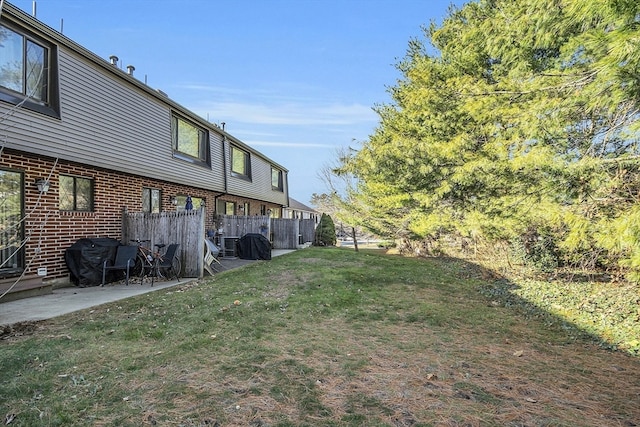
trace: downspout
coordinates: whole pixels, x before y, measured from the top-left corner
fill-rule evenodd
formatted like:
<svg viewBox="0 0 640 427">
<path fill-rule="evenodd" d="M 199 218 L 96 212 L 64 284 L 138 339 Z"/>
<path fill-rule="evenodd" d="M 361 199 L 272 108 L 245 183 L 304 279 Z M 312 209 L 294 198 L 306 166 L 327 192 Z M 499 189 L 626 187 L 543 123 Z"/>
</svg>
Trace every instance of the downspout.
<svg viewBox="0 0 640 427">
<path fill-rule="evenodd" d="M 214 210 L 218 215 L 218 206 L 217 202 L 219 197 L 223 196 L 228 194 L 228 180 L 227 173 L 226 150 L 226 143 L 227 141 L 226 134 L 222 134 L 222 155 L 223 177 L 224 189 L 222 193 L 215 196 L 214 199 Z M 224 133 L 224 127 L 225 123 L 222 123 L 222 128 Z"/>
<path fill-rule="evenodd" d="M 289 199 L 288 182 L 288 171 L 285 175 L 285 186 L 286 190 L 285 194 L 286 198 L 286 206 L 288 209 L 289 205 Z"/>
<path fill-rule="evenodd" d="M 227 155 L 226 144 L 227 140 L 226 135 L 222 134 L 222 152 L 223 150 L 222 156 L 223 168 L 224 190 L 224 194 L 227 194 L 228 190 L 227 166 L 227 161 L 226 163 Z"/>
</svg>

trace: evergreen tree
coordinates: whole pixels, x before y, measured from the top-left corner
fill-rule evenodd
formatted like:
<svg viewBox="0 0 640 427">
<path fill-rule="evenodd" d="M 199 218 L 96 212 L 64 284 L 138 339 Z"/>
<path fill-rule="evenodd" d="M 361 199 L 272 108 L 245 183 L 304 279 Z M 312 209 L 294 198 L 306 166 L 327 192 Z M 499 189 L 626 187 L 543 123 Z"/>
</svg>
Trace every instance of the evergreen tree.
<svg viewBox="0 0 640 427">
<path fill-rule="evenodd" d="M 406 57 L 397 65 L 403 77 L 389 90 L 394 103 L 377 107 L 381 124 L 357 152 L 343 158 L 335 174 L 353 174 L 359 182 L 350 196 L 355 217 L 364 212 L 363 225 L 410 239 L 432 239 L 444 232 L 480 239 L 525 240 L 534 235 L 550 242 L 558 262 L 606 264 L 618 263 L 640 277 L 640 153 L 638 132 L 640 123 L 640 2 L 629 0 L 480 0 L 452 10 L 441 26 L 432 25 L 425 29 L 426 40 L 411 39 Z"/>
<path fill-rule="evenodd" d="M 315 231 L 315 245 L 326 246 L 334 246 L 337 240 L 336 237 L 335 225 L 331 217 L 323 212 L 320 221 Z"/>
</svg>

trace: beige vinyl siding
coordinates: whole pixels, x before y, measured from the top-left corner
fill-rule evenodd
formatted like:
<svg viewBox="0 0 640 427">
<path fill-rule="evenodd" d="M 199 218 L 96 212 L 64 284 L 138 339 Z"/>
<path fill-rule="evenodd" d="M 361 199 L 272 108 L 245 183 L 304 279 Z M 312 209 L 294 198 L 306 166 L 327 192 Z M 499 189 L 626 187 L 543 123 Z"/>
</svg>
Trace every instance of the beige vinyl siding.
<svg viewBox="0 0 640 427">
<path fill-rule="evenodd" d="M 205 168 L 173 157 L 171 141 L 171 108 L 153 96 L 60 47 L 59 52 L 59 77 L 61 120 L 56 119 L 22 109 L 19 114 L 15 114 L 7 119 L 11 124 L 7 132 L 10 136 L 7 146 L 95 166 L 203 188 L 215 191 L 224 191 L 220 135 L 209 128 L 212 168 Z M 2 104 L 0 110 L 5 110 Z"/>
</svg>

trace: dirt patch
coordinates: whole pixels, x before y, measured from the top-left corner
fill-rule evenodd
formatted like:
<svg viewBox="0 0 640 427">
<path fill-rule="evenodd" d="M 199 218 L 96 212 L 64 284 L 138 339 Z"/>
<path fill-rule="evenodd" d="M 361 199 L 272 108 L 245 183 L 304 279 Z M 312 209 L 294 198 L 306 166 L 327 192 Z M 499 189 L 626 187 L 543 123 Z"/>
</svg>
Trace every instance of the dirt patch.
<svg viewBox="0 0 640 427">
<path fill-rule="evenodd" d="M 39 328 L 38 322 L 30 321 L 26 321 L 24 322 L 20 322 L 8 325 L 4 325 L 0 326 L 0 340 L 7 340 L 13 338 L 31 335 Z"/>
<path fill-rule="evenodd" d="M 283 271 L 275 275 L 270 276 L 269 280 L 272 285 L 265 289 L 262 296 L 265 298 L 273 298 L 277 300 L 285 299 L 290 295 L 291 291 L 304 284 L 313 276 L 309 273 L 303 274 L 293 271 Z"/>
</svg>

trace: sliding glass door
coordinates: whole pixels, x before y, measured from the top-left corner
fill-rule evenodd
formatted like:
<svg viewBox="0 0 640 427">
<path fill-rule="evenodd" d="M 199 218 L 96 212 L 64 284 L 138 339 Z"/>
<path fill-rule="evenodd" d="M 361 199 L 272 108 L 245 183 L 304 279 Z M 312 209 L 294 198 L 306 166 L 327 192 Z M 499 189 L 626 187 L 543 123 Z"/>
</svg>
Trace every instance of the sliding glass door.
<svg viewBox="0 0 640 427">
<path fill-rule="evenodd" d="M 23 183 L 23 175 L 21 172 L 9 171 L 0 169 L 0 277 L 9 275 L 21 272 L 24 267 L 23 242 L 24 238 L 24 233 L 23 208 L 24 204 Z"/>
</svg>

